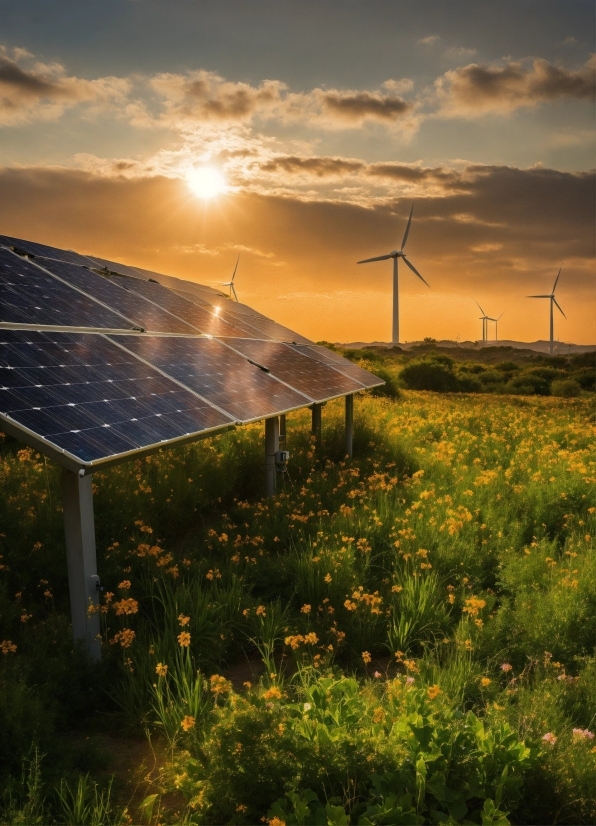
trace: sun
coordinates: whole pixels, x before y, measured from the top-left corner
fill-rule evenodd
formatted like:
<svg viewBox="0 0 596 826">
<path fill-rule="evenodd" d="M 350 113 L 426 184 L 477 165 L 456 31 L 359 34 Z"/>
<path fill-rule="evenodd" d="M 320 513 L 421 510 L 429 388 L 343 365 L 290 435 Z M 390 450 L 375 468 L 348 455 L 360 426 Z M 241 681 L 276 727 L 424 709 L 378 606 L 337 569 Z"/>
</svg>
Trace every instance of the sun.
<svg viewBox="0 0 596 826">
<path fill-rule="evenodd" d="M 208 200 L 213 198 L 227 190 L 227 185 L 224 177 L 218 169 L 210 166 L 204 166 L 190 169 L 187 173 L 187 179 L 190 189 L 199 197 Z"/>
</svg>

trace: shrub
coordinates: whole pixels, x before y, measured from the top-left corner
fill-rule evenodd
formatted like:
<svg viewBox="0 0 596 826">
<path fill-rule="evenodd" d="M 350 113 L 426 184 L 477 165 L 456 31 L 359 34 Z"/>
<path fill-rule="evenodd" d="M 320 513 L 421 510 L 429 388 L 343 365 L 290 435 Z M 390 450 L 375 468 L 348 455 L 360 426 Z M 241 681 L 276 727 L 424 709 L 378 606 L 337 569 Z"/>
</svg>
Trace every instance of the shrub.
<svg viewBox="0 0 596 826">
<path fill-rule="evenodd" d="M 431 357 L 427 359 L 413 360 L 403 368 L 400 374 L 400 379 L 408 388 L 416 390 L 428 390 L 438 392 L 455 392 L 458 388 L 458 380 L 453 369 L 453 361 L 444 357 L 440 359 Z"/>
<path fill-rule="evenodd" d="M 562 397 L 569 398 L 579 396 L 581 392 L 581 386 L 577 381 L 571 378 L 565 378 L 563 379 L 558 379 L 552 382 L 551 387 L 551 391 L 552 395 Z"/>
<path fill-rule="evenodd" d="M 511 379 L 506 386 L 505 391 L 513 394 L 530 395 L 550 395 L 550 386 L 548 380 L 532 372 L 522 372 Z"/>
</svg>

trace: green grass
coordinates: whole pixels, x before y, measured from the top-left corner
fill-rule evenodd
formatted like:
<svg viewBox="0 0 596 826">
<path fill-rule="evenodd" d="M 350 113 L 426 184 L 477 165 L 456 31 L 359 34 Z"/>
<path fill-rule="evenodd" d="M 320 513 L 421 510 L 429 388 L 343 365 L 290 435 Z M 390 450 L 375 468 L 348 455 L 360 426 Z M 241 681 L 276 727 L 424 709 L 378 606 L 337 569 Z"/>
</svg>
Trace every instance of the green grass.
<svg viewBox="0 0 596 826">
<path fill-rule="evenodd" d="M 593 410 L 590 396 L 571 398 L 436 394 L 401 390 L 398 398 L 363 396 L 356 403 L 355 459 L 344 459 L 341 403 L 325 406 L 322 454 L 315 453 L 307 410 L 288 417 L 290 472 L 274 500 L 263 500 L 263 433 L 258 425 L 94 474 L 98 564 L 105 590 L 102 602 L 103 662 L 96 668 L 72 647 L 58 469 L 8 438 L 2 443 L 0 521 L 0 704 L 0 823 L 96 823 L 133 822 L 270 823 L 592 823 L 595 818 L 596 606 Z M 105 731 L 164 743 L 166 756 L 143 809 L 124 812 L 132 791 L 117 772 L 110 785 L 110 757 L 72 746 L 73 734 L 91 737 Z M 264 661 L 262 675 L 249 688 L 228 680 L 246 662 Z"/>
</svg>

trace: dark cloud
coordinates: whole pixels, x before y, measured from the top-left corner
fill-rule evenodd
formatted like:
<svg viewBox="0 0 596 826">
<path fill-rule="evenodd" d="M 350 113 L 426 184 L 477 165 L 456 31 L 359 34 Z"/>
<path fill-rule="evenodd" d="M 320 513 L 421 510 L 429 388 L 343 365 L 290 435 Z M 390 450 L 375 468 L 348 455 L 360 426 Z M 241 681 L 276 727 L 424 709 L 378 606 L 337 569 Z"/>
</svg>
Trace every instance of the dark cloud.
<svg viewBox="0 0 596 826">
<path fill-rule="evenodd" d="M 346 92 L 331 91 L 322 93 L 323 105 L 327 111 L 340 118 L 352 121 L 361 121 L 368 118 L 383 121 L 394 121 L 408 113 L 413 109 L 413 105 L 398 96 L 366 91 L 350 93 Z"/>
<path fill-rule="evenodd" d="M 503 66 L 492 66 L 484 64 L 473 64 L 447 72 L 437 83 L 439 94 L 443 96 L 443 113 L 452 115 L 479 113 L 489 111 L 510 111 L 523 106 L 532 106 L 540 103 L 564 98 L 589 101 L 594 99 L 596 58 L 592 57 L 580 70 L 571 70 L 556 66 L 543 59 L 534 60 L 531 67 L 518 62 L 511 62 Z"/>
<path fill-rule="evenodd" d="M 307 158 L 298 156 L 279 156 L 261 165 L 260 169 L 265 172 L 276 172 L 281 171 L 285 173 L 294 174 L 306 173 L 318 177 L 326 177 L 339 176 L 359 172 L 365 168 L 366 164 L 361 161 L 330 157 L 311 157 Z"/>
<path fill-rule="evenodd" d="M 23 70 L 18 64 L 6 58 L 0 57 L 0 92 L 8 90 L 17 92 L 22 96 L 40 98 L 62 96 L 64 92 L 57 83 L 49 81 L 43 74 Z"/>
</svg>

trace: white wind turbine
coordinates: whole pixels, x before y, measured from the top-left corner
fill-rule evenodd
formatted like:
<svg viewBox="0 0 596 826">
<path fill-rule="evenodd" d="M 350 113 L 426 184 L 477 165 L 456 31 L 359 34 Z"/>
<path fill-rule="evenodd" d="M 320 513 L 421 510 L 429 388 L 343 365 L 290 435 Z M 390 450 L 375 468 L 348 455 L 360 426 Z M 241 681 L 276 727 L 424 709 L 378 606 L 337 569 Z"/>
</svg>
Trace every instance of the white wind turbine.
<svg viewBox="0 0 596 826">
<path fill-rule="evenodd" d="M 554 351 L 554 305 L 556 305 L 562 315 L 566 318 L 565 314 L 555 298 L 555 291 L 561 272 L 562 268 L 561 266 L 555 280 L 551 294 L 543 295 L 538 295 L 526 296 L 533 298 L 546 298 L 550 299 L 550 355 L 553 355 Z"/>
<path fill-rule="evenodd" d="M 503 312 L 495 319 L 494 318 L 495 326 L 495 340 L 498 344 L 498 322 L 502 316 Z"/>
<path fill-rule="evenodd" d="M 228 282 L 223 282 L 221 286 L 225 286 L 229 287 L 229 296 L 231 299 L 233 293 L 235 299 L 238 303 L 238 298 L 235 290 L 234 281 L 235 276 L 239 261 L 239 255 L 235 266 L 231 280 Z"/>
<path fill-rule="evenodd" d="M 388 254 L 359 261 L 358 264 L 393 259 L 393 311 L 392 344 L 399 344 L 399 303 L 398 280 L 398 259 L 401 258 L 408 267 L 428 286 L 429 285 L 413 265 L 407 258 L 404 249 L 407 241 L 411 223 L 414 205 L 413 203 L 403 239 L 400 251 L 394 250 Z"/>
<path fill-rule="evenodd" d="M 484 344 L 488 342 L 488 321 L 498 322 L 498 320 L 490 317 L 486 315 L 484 311 L 475 299 L 475 302 L 480 310 L 483 314 L 480 320 L 482 320 L 482 343 Z"/>
</svg>

